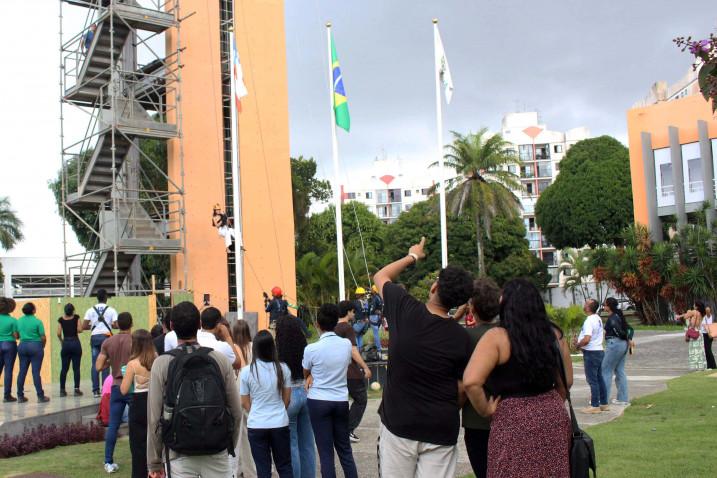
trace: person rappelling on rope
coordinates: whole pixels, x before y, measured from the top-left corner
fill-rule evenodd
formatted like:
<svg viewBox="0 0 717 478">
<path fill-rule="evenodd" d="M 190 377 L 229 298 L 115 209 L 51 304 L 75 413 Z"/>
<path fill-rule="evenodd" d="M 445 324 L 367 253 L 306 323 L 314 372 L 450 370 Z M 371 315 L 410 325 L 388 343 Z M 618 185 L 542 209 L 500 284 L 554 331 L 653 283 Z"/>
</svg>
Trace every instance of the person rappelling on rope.
<svg viewBox="0 0 717 478">
<path fill-rule="evenodd" d="M 227 253 L 234 252 L 235 248 L 235 232 L 233 226 L 233 221 L 230 220 L 219 204 L 215 204 L 212 215 L 212 225 L 217 228 L 219 236 L 223 237 Z"/>
</svg>

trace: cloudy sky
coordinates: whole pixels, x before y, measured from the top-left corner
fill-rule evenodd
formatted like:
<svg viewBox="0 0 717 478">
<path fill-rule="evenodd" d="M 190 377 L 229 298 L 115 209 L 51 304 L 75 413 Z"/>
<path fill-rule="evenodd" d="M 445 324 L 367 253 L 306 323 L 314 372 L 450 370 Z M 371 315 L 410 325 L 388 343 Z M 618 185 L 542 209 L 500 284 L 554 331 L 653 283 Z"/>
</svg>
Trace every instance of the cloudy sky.
<svg viewBox="0 0 717 478">
<path fill-rule="evenodd" d="M 379 154 L 403 158 L 406 164 L 421 168 L 435 151 L 435 117 L 431 18 L 438 18 L 455 85 L 453 101 L 445 110 L 445 130 L 474 131 L 483 126 L 498 130 L 503 113 L 536 109 L 551 129 L 561 130 L 585 125 L 595 134 L 610 134 L 626 140 L 625 111 L 659 79 L 674 82 L 686 73 L 691 60 L 670 41 L 677 35 L 705 36 L 714 29 L 716 16 L 704 15 L 708 8 L 682 7 L 672 0 L 552 0 L 541 2 L 522 0 L 364 0 L 359 2 L 320 0 L 285 0 L 292 154 L 316 157 L 321 175 L 331 174 L 325 21 L 332 20 L 352 117 L 352 133 L 339 135 L 344 183 L 349 174 L 365 168 Z M 61 227 L 47 183 L 59 169 L 58 0 L 1 0 L 0 57 L 3 67 L 0 83 L 0 195 L 9 197 L 25 224 L 26 240 L 9 254 L 16 256 L 62 256 Z M 71 248 L 77 248 L 74 238 L 70 238 Z"/>
</svg>

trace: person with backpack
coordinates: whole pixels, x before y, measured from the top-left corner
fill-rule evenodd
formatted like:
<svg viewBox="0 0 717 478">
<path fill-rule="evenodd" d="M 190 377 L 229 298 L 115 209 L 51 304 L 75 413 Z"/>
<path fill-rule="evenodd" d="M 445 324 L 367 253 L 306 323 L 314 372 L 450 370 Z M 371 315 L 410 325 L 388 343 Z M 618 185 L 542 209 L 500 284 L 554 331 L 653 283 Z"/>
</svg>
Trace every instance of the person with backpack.
<svg viewBox="0 0 717 478">
<path fill-rule="evenodd" d="M 103 341 L 95 366 L 98 372 L 111 367 L 112 385 L 110 399 L 109 425 L 105 437 L 105 460 L 104 468 L 107 473 L 114 473 L 119 469 L 119 465 L 114 462 L 113 457 L 119 428 L 126 408 L 129 404 L 131 398 L 121 393 L 120 388 L 123 378 L 123 367 L 127 365 L 131 356 L 132 344 L 132 330 L 133 321 L 130 312 L 121 312 L 116 319 L 119 327 L 119 333 Z"/>
<path fill-rule="evenodd" d="M 610 403 L 620 406 L 626 406 L 630 404 L 628 398 L 628 383 L 625 368 L 632 328 L 628 324 L 614 297 L 607 297 L 604 302 L 603 307 L 609 315 L 604 327 L 606 343 L 601 369 L 606 390 L 606 398 L 610 400 L 611 386 L 614 374 L 617 388 L 617 398 Z"/>
<path fill-rule="evenodd" d="M 252 360 L 250 365 L 242 369 L 240 375 L 240 394 L 242 406 L 247 413 L 248 438 L 256 468 L 258 478 L 270 478 L 272 474 L 272 457 L 280 478 L 293 478 L 290 438 L 289 421 L 287 410 L 291 396 L 291 372 L 286 364 L 279 362 L 278 356 L 274 340 L 270 332 L 265 329 L 256 334 L 252 347 Z"/>
<path fill-rule="evenodd" d="M 156 359 L 152 365 L 148 399 L 148 417 L 147 462 L 150 478 L 181 477 L 224 478 L 232 476 L 229 455 L 233 455 L 239 434 L 239 421 L 241 417 L 241 405 L 234 372 L 228 358 L 220 352 L 198 345 L 197 332 L 200 327 L 200 312 L 192 302 L 181 302 L 172 308 L 172 326 L 177 336 L 179 346 Z"/>
<path fill-rule="evenodd" d="M 83 326 L 83 330 L 91 330 L 91 336 L 90 340 L 91 350 L 91 373 L 92 389 L 94 398 L 101 398 L 100 391 L 100 375 L 95 366 L 102 344 L 105 340 L 113 335 L 112 329 L 117 329 L 117 313 L 115 309 L 107 305 L 107 291 L 99 288 L 96 294 L 97 304 L 88 309 L 84 315 Z M 102 371 L 102 383 L 109 374 L 109 370 Z"/>
<path fill-rule="evenodd" d="M 150 333 L 146 330 L 140 329 L 132 333 L 132 342 L 130 359 L 126 366 L 120 388 L 121 393 L 125 396 L 130 395 L 129 415 L 128 419 L 130 448 L 132 459 L 132 478 L 146 478 L 148 474 L 147 465 L 147 395 L 149 388 L 150 377 L 152 365 L 157 356 L 157 352 Z"/>
</svg>

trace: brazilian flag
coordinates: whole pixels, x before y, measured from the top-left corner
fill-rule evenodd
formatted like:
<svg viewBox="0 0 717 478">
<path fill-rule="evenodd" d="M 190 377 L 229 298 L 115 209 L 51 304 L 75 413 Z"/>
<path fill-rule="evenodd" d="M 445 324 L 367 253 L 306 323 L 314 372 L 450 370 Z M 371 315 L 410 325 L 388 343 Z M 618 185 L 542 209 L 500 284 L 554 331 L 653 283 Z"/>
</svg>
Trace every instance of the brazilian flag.
<svg viewBox="0 0 717 478">
<path fill-rule="evenodd" d="M 340 67 L 332 34 L 331 39 L 331 55 L 333 86 L 333 104 L 335 115 L 336 125 L 348 132 L 350 129 L 350 118 L 347 100 Z"/>
</svg>

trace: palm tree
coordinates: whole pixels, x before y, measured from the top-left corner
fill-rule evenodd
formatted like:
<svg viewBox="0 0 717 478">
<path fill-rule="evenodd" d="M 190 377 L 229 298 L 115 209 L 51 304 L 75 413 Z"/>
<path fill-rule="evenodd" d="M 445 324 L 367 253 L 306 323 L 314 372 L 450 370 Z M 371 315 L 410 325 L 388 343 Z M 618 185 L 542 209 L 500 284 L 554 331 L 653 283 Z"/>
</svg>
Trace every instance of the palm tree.
<svg viewBox="0 0 717 478">
<path fill-rule="evenodd" d="M 498 215 L 515 216 L 520 209 L 520 201 L 513 191 L 521 188 L 518 176 L 507 169 L 508 165 L 517 163 L 516 155 L 510 148 L 510 143 L 504 140 L 500 134 L 489 135 L 486 127 L 476 133 L 464 135 L 453 131 L 454 142 L 446 146 L 448 152 L 445 156 L 445 166 L 454 169 L 457 175 L 447 180 L 447 212 L 456 215 L 469 214 L 476 224 L 476 245 L 478 260 L 479 275 L 485 275 L 484 244 L 484 236 L 491 239 L 491 227 L 493 219 Z M 437 166 L 437 162 L 430 167 Z"/>
<path fill-rule="evenodd" d="M 23 235 L 21 231 L 22 222 L 11 208 L 9 198 L 5 197 L 0 197 L 0 247 L 6 250 L 12 249 L 17 243 L 23 239 Z"/>
<path fill-rule="evenodd" d="M 584 302 L 591 297 L 590 283 L 594 282 L 597 294 L 598 303 L 602 303 L 603 290 L 602 285 L 592 278 L 594 269 L 593 264 L 593 251 L 590 249 L 580 249 L 568 248 L 562 251 L 562 259 L 557 272 L 564 274 L 565 281 L 564 283 L 566 291 L 569 290 L 574 293 L 577 290 L 581 295 Z"/>
</svg>

